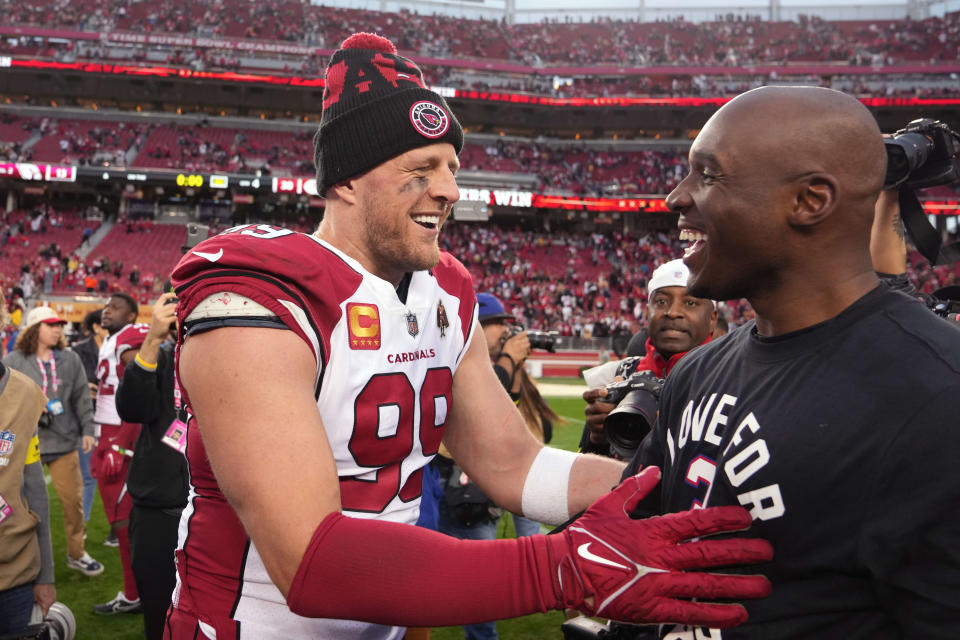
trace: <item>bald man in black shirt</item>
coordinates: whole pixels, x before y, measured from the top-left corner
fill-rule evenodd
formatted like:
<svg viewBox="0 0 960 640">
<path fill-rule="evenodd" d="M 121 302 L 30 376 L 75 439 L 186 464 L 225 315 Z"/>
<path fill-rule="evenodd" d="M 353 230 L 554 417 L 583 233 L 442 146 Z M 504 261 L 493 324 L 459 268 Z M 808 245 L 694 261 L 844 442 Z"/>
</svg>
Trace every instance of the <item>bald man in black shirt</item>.
<svg viewBox="0 0 960 640">
<path fill-rule="evenodd" d="M 886 167 L 882 137 L 871 114 L 854 98 L 829 89 L 768 87 L 743 94 L 716 112 L 690 149 L 690 173 L 666 200 L 680 216 L 681 238 L 691 241 L 684 260 L 690 269 L 689 294 L 712 299 L 748 298 L 756 312 L 756 321 L 691 353 L 676 366 L 663 389 L 658 422 L 630 466 L 663 465 L 662 490 L 640 507 L 645 514 L 728 504 L 743 504 L 756 519 L 750 534 L 768 538 L 778 551 L 771 564 L 758 568 L 774 583 L 771 597 L 746 604 L 751 619 L 736 629 L 722 630 L 662 625 L 659 636 L 673 640 L 955 638 L 960 632 L 960 489 L 955 468 L 960 452 L 955 403 L 960 394 L 960 333 L 914 300 L 879 283 L 869 253 L 870 230 Z"/>
</svg>

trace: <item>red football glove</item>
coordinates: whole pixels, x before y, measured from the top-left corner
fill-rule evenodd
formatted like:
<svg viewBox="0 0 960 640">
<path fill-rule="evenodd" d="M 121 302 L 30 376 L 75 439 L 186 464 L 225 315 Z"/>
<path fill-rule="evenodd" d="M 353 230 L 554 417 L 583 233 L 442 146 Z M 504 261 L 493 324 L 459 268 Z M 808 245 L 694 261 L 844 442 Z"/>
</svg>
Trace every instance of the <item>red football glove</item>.
<svg viewBox="0 0 960 640">
<path fill-rule="evenodd" d="M 122 476 L 124 471 L 124 467 L 126 460 L 126 456 L 118 452 L 109 449 L 104 452 L 98 476 L 106 480 L 112 480 Z"/>
<path fill-rule="evenodd" d="M 332 617 L 406 626 L 449 626 L 516 617 L 550 609 L 571 607 L 623 621 L 639 623 L 675 622 L 726 628 L 746 620 L 746 611 L 739 605 L 694 603 L 679 598 L 753 598 L 766 596 L 771 588 L 765 577 L 687 572 L 683 569 L 769 561 L 773 552 L 768 542 L 744 538 L 677 544 L 696 536 L 748 528 L 752 519 L 741 507 L 719 507 L 642 520 L 629 518 L 630 509 L 658 484 L 659 470 L 651 467 L 595 502 L 579 520 L 561 534 L 486 541 L 458 540 L 416 526 L 330 514 L 317 526 L 287 593 L 288 606 L 297 615 L 323 618 Z"/>
<path fill-rule="evenodd" d="M 737 506 L 713 507 L 639 520 L 629 519 L 628 515 L 659 482 L 660 472 L 656 467 L 649 467 L 596 501 L 581 517 L 559 535 L 564 537 L 563 556 L 559 558 L 555 584 L 556 595 L 567 607 L 619 621 L 675 622 L 719 628 L 735 626 L 747 620 L 746 610 L 738 604 L 709 604 L 689 601 L 690 598 L 721 599 L 762 598 L 770 593 L 770 582 L 763 576 L 713 574 L 684 570 L 770 561 L 773 555 L 772 546 L 764 540 L 738 538 L 719 540 L 684 542 L 701 536 L 745 530 L 753 521 L 746 510 Z M 551 544 L 551 552 L 557 552 L 559 547 Z"/>
</svg>

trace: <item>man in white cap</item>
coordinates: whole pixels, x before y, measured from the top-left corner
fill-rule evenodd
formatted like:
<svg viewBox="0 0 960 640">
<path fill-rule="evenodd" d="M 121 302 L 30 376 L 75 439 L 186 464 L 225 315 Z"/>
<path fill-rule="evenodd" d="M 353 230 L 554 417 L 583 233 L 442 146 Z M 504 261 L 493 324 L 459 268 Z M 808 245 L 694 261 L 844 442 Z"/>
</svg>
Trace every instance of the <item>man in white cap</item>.
<svg viewBox="0 0 960 640">
<path fill-rule="evenodd" d="M 650 371 L 659 378 L 665 378 L 676 363 L 692 349 L 710 341 L 719 315 L 712 300 L 690 296 L 687 290 L 689 270 L 680 258 L 665 263 L 656 268 L 648 284 L 648 336 L 645 346 L 645 356 L 625 359 L 617 369 L 617 374 L 626 374 L 638 371 Z M 580 450 L 598 453 L 608 453 L 607 442 L 603 429 L 606 418 L 616 405 L 602 401 L 607 392 L 604 387 L 595 387 L 584 392 L 583 397 L 588 403 L 585 409 L 586 422 Z"/>
</svg>

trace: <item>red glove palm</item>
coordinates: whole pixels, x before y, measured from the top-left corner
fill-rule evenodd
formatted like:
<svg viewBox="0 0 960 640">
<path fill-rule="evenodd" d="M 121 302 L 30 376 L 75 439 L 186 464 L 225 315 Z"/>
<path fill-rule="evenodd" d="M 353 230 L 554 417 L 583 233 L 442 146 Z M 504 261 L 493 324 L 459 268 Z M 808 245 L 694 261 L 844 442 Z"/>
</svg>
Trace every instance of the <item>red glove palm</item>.
<svg viewBox="0 0 960 640">
<path fill-rule="evenodd" d="M 735 506 L 715 507 L 638 520 L 630 519 L 628 514 L 659 482 L 659 469 L 649 467 L 594 503 L 580 518 L 558 536 L 564 539 L 554 587 L 558 598 L 566 606 L 619 621 L 671 622 L 725 628 L 744 622 L 748 618 L 745 609 L 737 604 L 709 604 L 682 600 L 691 598 L 722 599 L 760 598 L 770 594 L 770 583 L 762 576 L 711 574 L 684 570 L 770 561 L 773 549 L 765 540 L 737 538 L 733 539 L 683 542 L 713 534 L 746 530 L 751 525 L 751 517 L 745 509 Z M 559 547 L 550 545 L 554 554 Z"/>
</svg>

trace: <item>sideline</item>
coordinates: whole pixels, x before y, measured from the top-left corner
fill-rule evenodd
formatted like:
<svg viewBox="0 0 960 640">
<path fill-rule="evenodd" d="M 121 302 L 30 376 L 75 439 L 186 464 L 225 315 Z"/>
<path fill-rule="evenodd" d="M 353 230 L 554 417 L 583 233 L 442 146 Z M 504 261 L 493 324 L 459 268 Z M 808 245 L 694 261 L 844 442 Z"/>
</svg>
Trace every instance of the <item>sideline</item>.
<svg viewBox="0 0 960 640">
<path fill-rule="evenodd" d="M 537 387 L 543 397 L 581 397 L 583 393 L 587 388 L 585 385 L 563 384 L 549 383 L 537 381 Z"/>
</svg>

